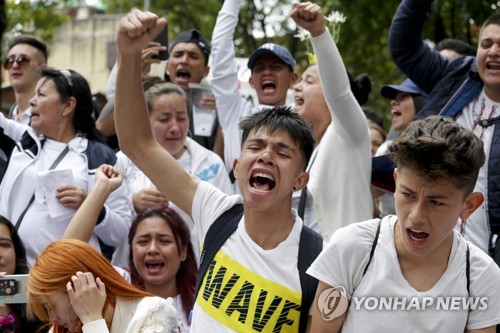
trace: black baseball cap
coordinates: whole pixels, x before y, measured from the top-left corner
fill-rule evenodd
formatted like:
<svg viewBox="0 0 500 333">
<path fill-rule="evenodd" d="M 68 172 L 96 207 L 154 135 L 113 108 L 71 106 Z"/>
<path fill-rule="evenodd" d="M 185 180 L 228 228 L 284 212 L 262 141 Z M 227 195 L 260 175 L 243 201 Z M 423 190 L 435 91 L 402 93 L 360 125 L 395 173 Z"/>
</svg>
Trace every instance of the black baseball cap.
<svg viewBox="0 0 500 333">
<path fill-rule="evenodd" d="M 180 33 L 173 42 L 170 49 L 173 50 L 176 44 L 181 43 L 193 43 L 197 45 L 201 50 L 205 57 L 205 65 L 207 65 L 208 61 L 211 51 L 211 46 L 207 39 L 203 35 L 199 30 L 195 29 L 190 29 Z"/>
</svg>

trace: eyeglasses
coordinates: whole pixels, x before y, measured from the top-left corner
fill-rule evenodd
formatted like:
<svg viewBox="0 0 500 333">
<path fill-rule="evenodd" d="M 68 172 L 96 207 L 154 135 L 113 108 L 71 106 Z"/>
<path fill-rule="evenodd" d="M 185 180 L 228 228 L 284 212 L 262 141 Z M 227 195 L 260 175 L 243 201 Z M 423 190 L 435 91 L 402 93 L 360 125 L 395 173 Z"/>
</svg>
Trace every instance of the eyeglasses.
<svg viewBox="0 0 500 333">
<path fill-rule="evenodd" d="M 20 67 L 24 67 L 30 64 L 30 63 L 32 59 L 24 55 L 20 55 L 16 57 L 17 56 L 13 55 L 7 58 L 3 61 L 3 65 L 5 70 L 10 70 L 15 62 L 17 62 Z"/>
<path fill-rule="evenodd" d="M 72 76 L 70 71 L 66 69 L 61 69 L 60 72 L 66 79 L 70 87 L 74 86 L 73 85 L 72 80 Z"/>
</svg>

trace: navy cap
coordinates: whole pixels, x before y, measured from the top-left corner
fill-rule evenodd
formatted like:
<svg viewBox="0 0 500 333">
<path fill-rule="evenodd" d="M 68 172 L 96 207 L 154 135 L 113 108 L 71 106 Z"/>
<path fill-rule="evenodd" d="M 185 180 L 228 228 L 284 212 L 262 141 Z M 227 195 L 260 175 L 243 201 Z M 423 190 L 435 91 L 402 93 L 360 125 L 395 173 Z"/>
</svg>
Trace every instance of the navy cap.
<svg viewBox="0 0 500 333">
<path fill-rule="evenodd" d="M 171 46 L 170 50 L 173 50 L 176 44 L 181 43 L 193 43 L 197 45 L 201 50 L 205 57 L 205 64 L 207 64 L 211 51 L 211 47 L 208 41 L 199 30 L 195 29 L 190 29 L 180 33 L 173 42 Z"/>
<path fill-rule="evenodd" d="M 256 61 L 262 56 L 268 54 L 275 56 L 282 60 L 286 64 L 290 67 L 290 68 L 293 73 L 295 66 L 295 61 L 293 57 L 287 48 L 283 47 L 283 46 L 272 43 L 266 43 L 255 50 L 251 55 L 248 61 L 248 69 L 252 69 Z"/>
<path fill-rule="evenodd" d="M 420 95 L 426 98 L 428 95 L 414 83 L 409 79 L 407 79 L 399 85 L 385 85 L 382 87 L 380 92 L 383 97 L 390 99 L 394 99 L 398 92 L 407 93 L 414 95 Z"/>
</svg>

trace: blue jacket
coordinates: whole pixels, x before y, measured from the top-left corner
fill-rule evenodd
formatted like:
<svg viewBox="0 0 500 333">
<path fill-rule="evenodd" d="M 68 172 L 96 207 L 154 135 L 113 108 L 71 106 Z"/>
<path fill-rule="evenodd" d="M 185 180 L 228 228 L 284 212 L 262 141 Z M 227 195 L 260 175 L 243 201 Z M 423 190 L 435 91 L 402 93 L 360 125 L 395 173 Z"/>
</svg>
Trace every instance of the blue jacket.
<svg viewBox="0 0 500 333">
<path fill-rule="evenodd" d="M 438 114 L 454 118 L 461 112 L 463 108 L 480 95 L 484 84 L 479 76 L 474 57 L 460 57 L 454 60 L 443 57 L 435 50 L 431 48 L 422 40 L 422 36 L 424 23 L 431 10 L 432 0 L 403 0 L 398 9 L 393 20 L 389 34 L 389 46 L 393 59 L 400 69 L 414 82 L 429 94 L 426 104 L 416 117 L 418 119 L 424 118 L 429 115 Z M 487 158 L 488 168 L 487 191 L 485 195 L 486 203 L 486 214 L 492 233 L 500 234 L 500 126 L 495 126 L 489 154 Z"/>
</svg>

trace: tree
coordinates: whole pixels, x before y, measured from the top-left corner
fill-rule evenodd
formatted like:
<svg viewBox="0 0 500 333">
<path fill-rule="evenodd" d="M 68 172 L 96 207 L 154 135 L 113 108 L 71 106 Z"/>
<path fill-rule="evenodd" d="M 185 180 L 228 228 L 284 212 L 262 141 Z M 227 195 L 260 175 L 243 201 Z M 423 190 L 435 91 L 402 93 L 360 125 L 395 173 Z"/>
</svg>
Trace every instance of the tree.
<svg viewBox="0 0 500 333">
<path fill-rule="evenodd" d="M 61 11 L 67 4 L 70 0 L 61 0 L 57 1 L 53 0 L 25 1 L 13 1 L 11 0 L 6 2 L 7 19 L 8 17 L 6 32 L 11 35 L 15 33 L 23 33 L 35 35 L 48 43 L 53 39 L 56 29 L 69 19 L 69 15 Z"/>
<path fill-rule="evenodd" d="M 392 61 L 387 46 L 387 38 L 391 20 L 400 1 L 353 0 L 349 1 L 331 0 L 316 0 L 326 15 L 333 10 L 340 10 L 347 18 L 347 22 L 342 25 L 342 30 L 338 45 L 347 68 L 355 76 L 362 73 L 367 73 L 373 81 L 373 89 L 369 103 L 374 109 L 385 114 L 389 119 L 388 101 L 380 97 L 379 90 L 384 83 L 398 83 L 405 78 Z M 279 43 L 289 48 L 297 60 L 299 72 L 307 66 L 306 48 L 302 42 L 294 37 L 296 28 L 289 17 L 292 0 L 243 0 L 235 36 L 235 51 L 238 56 L 247 57 L 256 48 L 267 41 Z M 491 0 L 474 1 L 462 0 L 435 0 L 433 12 L 425 26 L 424 37 L 435 42 L 447 37 L 462 39 L 472 45 L 477 45 L 478 26 L 496 9 L 496 3 Z M 197 28 L 210 40 L 217 15 L 224 0 L 149 0 L 152 12 L 168 17 L 169 31 L 169 39 L 173 40 L 179 32 L 192 28 Z M 83 4 L 85 0 L 55 0 L 21 1 L 15 4 L 11 0 L 7 2 L 8 32 L 18 23 L 22 26 L 23 32 L 37 32 L 38 36 L 45 40 L 50 41 L 56 28 L 69 17 L 60 13 L 61 6 L 77 6 Z M 125 13 L 136 7 L 143 9 L 145 0 L 101 0 L 108 13 Z"/>
</svg>

